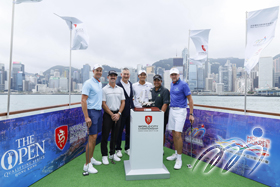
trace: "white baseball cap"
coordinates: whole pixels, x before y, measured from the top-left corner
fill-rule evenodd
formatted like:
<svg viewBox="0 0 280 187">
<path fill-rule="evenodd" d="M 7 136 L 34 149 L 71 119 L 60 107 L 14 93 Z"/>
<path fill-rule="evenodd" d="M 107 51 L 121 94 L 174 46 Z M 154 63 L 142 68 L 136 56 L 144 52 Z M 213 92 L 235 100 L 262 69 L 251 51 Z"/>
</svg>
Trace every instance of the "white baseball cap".
<svg viewBox="0 0 280 187">
<path fill-rule="evenodd" d="M 98 69 L 96 68 L 101 68 L 103 70 L 102 66 L 100 64 L 96 64 L 93 66 L 93 70 Z"/>
<path fill-rule="evenodd" d="M 138 75 L 142 74 L 140 73 L 145 73 L 146 75 L 146 71 L 144 70 L 139 70 Z"/>
<path fill-rule="evenodd" d="M 171 68 L 170 71 L 170 75 L 173 74 L 179 74 L 179 70 L 176 68 Z"/>
</svg>

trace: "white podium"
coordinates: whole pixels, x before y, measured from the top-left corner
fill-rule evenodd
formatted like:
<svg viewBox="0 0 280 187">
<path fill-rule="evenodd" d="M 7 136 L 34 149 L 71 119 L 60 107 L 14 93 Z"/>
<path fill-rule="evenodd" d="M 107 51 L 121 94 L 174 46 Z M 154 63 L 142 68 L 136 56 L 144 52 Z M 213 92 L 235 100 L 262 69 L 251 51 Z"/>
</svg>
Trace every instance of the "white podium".
<svg viewBox="0 0 280 187">
<path fill-rule="evenodd" d="M 164 166 L 163 161 L 163 142 L 164 120 L 164 113 L 158 110 L 158 108 L 152 107 L 153 108 L 131 109 L 130 137 L 130 155 L 129 160 L 124 161 L 125 172 L 126 176 L 126 180 L 134 180 L 157 179 L 163 179 L 170 178 L 170 174 L 166 167 Z"/>
</svg>

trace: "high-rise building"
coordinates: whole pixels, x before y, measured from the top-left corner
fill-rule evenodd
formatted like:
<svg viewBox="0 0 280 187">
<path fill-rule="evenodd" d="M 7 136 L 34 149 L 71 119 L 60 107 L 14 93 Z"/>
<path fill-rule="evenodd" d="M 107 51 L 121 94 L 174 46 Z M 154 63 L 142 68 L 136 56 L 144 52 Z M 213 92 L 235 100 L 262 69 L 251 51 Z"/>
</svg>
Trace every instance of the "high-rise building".
<svg viewBox="0 0 280 187">
<path fill-rule="evenodd" d="M 223 92 L 224 90 L 224 83 L 216 83 L 216 93 L 218 93 L 218 94 Z"/>
<path fill-rule="evenodd" d="M 164 76 L 164 74 L 165 68 L 159 67 L 157 69 L 157 74 L 161 75 L 162 79 Z M 164 86 L 164 80 L 163 78 L 162 83 Z"/>
<path fill-rule="evenodd" d="M 153 78 L 155 74 L 156 73 L 147 73 L 147 82 L 149 82 L 153 84 Z"/>
<path fill-rule="evenodd" d="M 23 76 L 23 72 L 21 71 L 19 71 L 16 76 L 16 82 L 15 86 L 16 84 L 15 90 L 22 91 L 23 91 L 23 79 L 24 81 Z"/>
<path fill-rule="evenodd" d="M 189 64 L 189 78 L 188 82 L 190 90 L 194 91 L 193 90 L 197 89 L 197 65 L 193 64 Z"/>
<path fill-rule="evenodd" d="M 58 89 L 60 85 L 59 86 L 60 80 L 59 82 L 59 77 L 57 77 L 51 76 L 49 80 L 49 88 L 54 88 Z"/>
<path fill-rule="evenodd" d="M 183 62 L 183 58 L 173 58 L 173 67 L 176 67 L 179 71 L 181 81 L 182 80 L 184 80 L 183 75 L 184 69 Z"/>
<path fill-rule="evenodd" d="M 273 80 L 273 61 L 272 57 L 261 57 L 259 60 L 259 88 L 270 88 L 274 87 Z"/>
<path fill-rule="evenodd" d="M 146 66 L 146 72 L 147 74 L 151 73 L 155 73 L 155 67 L 153 66 Z"/>
<path fill-rule="evenodd" d="M 237 92 L 241 93 L 245 93 L 245 78 L 237 78 L 236 83 Z M 247 92 L 251 90 L 252 83 L 250 78 L 247 78 L 247 86 L 246 88 Z"/>
<path fill-rule="evenodd" d="M 79 82 L 79 75 L 78 71 L 74 71 L 73 74 L 73 81 L 77 83 Z"/>
<path fill-rule="evenodd" d="M 236 86 L 237 72 L 236 64 L 232 64 L 232 91 L 235 92 L 237 91 Z"/>
<path fill-rule="evenodd" d="M 0 91 L 4 91 L 5 89 L 5 69 L 4 64 L 0 63 Z"/>
<path fill-rule="evenodd" d="M 184 48 L 182 52 L 183 64 L 184 69 L 183 73 L 183 77 L 184 81 L 188 82 L 189 65 L 187 62 L 188 56 L 188 49 L 186 48 Z"/>
<path fill-rule="evenodd" d="M 165 69 L 163 78 L 164 80 L 164 87 L 168 89 L 169 91 L 170 89 L 171 80 L 170 75 L 170 70 L 166 70 Z"/>
<path fill-rule="evenodd" d="M 65 92 L 69 91 L 68 90 L 68 79 L 65 77 L 60 77 L 59 82 L 60 91 Z"/>
<path fill-rule="evenodd" d="M 232 78 L 232 68 L 231 64 L 229 60 L 228 59 L 224 67 L 222 66 L 219 67 L 219 83 L 224 83 L 224 90 L 225 92 L 229 92 L 232 91 L 232 82 L 233 84 L 232 80 L 233 76 Z"/>
<path fill-rule="evenodd" d="M 213 88 L 213 78 L 206 78 L 206 84 L 205 82 L 206 87 L 205 85 L 205 90 L 210 91 L 214 91 L 212 90 Z"/>
<path fill-rule="evenodd" d="M 130 81 L 132 84 L 136 82 L 137 82 L 138 75 L 137 74 L 137 69 L 131 68 L 129 68 L 130 76 Z"/>
<path fill-rule="evenodd" d="M 58 69 L 55 69 L 54 73 L 54 77 L 60 77 L 60 73 Z"/>
<path fill-rule="evenodd" d="M 12 81 L 11 88 L 15 90 L 22 91 L 22 81 L 25 80 L 25 75 L 24 64 L 22 64 L 19 62 L 13 62 L 12 73 Z"/>
<path fill-rule="evenodd" d="M 204 77 L 205 73 L 204 75 L 204 70 L 202 66 L 201 66 L 197 68 L 197 90 L 204 90 Z"/>
<path fill-rule="evenodd" d="M 137 76 L 138 74 L 138 73 L 141 69 L 142 71 L 142 65 L 141 64 L 137 64 Z"/>
<path fill-rule="evenodd" d="M 209 69 L 209 61 L 207 61 L 209 60 L 205 61 L 203 75 L 204 75 L 203 82 L 203 88 L 205 88 L 206 80 L 206 78 L 208 78 L 209 73 L 208 75 Z"/>
<path fill-rule="evenodd" d="M 280 73 L 280 57 L 277 58 L 273 60 L 273 64 L 274 72 L 276 73 Z"/>
<path fill-rule="evenodd" d="M 89 73 L 91 70 L 91 69 L 90 65 L 86 64 L 84 66 L 83 64 L 82 73 L 82 83 L 83 83 L 90 78 Z"/>
</svg>

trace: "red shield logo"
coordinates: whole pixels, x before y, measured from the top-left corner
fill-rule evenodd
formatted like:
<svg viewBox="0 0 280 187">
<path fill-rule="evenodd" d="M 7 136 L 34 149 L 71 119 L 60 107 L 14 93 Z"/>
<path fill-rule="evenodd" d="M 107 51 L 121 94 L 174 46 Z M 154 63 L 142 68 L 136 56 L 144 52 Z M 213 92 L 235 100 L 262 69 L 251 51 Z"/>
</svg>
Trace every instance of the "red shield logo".
<svg viewBox="0 0 280 187">
<path fill-rule="evenodd" d="M 68 126 L 66 125 L 62 125 L 64 126 L 61 126 L 55 129 L 55 142 L 57 147 L 61 150 L 63 150 L 65 146 L 68 139 Z"/>
<path fill-rule="evenodd" d="M 152 116 L 145 116 L 145 122 L 149 125 L 152 121 Z"/>
</svg>

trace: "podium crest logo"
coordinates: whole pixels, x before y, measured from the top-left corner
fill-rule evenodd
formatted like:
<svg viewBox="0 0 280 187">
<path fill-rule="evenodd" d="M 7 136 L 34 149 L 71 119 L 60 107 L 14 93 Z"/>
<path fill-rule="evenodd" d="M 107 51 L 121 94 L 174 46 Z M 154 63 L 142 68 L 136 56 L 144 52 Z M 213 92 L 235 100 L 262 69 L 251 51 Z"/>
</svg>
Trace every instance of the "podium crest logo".
<svg viewBox="0 0 280 187">
<path fill-rule="evenodd" d="M 66 125 L 62 125 L 64 126 L 61 126 L 55 129 L 55 140 L 56 146 L 59 148 L 57 149 L 63 150 L 66 144 L 68 137 L 68 126 Z"/>
<path fill-rule="evenodd" d="M 148 125 L 151 124 L 152 120 L 152 116 L 145 116 L 145 121 Z"/>
</svg>

